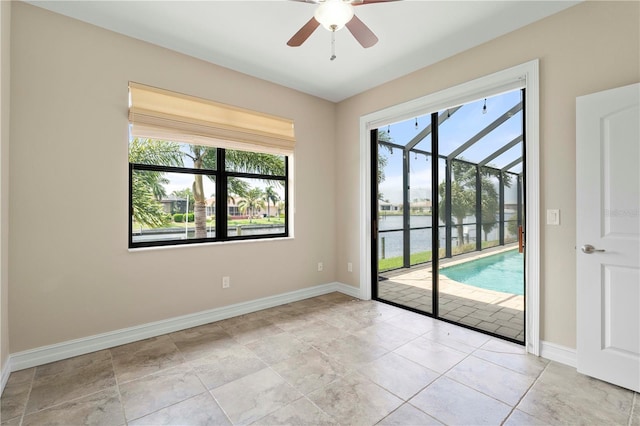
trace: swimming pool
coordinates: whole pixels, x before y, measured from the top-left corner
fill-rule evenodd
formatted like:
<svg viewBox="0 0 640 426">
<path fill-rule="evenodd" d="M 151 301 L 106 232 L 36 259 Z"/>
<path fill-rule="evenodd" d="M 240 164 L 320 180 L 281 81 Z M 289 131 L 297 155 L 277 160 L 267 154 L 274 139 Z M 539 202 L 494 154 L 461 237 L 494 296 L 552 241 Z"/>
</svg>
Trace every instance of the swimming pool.
<svg viewBox="0 0 640 426">
<path fill-rule="evenodd" d="M 511 250 L 506 252 L 493 255 L 448 267 L 444 267 L 439 270 L 441 274 L 455 281 L 481 288 L 519 295 L 524 295 L 524 260 L 523 255 L 518 253 L 517 250 Z"/>
</svg>

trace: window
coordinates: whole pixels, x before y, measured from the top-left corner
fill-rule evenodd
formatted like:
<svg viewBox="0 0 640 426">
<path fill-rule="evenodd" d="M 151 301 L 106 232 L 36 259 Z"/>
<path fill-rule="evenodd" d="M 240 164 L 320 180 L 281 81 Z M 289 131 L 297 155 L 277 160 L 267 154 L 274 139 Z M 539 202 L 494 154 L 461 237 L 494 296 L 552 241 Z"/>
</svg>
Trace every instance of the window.
<svg viewBox="0 0 640 426">
<path fill-rule="evenodd" d="M 280 237 L 289 236 L 288 208 L 289 204 L 289 163 L 293 150 L 293 129 L 290 121 L 141 85 L 130 83 L 129 194 L 130 215 L 129 248 Z"/>
</svg>

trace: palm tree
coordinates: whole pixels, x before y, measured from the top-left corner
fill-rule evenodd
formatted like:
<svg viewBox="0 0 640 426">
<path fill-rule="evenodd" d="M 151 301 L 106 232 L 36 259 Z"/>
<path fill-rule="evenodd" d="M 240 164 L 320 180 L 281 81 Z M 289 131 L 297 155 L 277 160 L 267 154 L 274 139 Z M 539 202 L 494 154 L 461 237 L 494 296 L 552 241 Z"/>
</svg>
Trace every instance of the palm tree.
<svg viewBox="0 0 640 426">
<path fill-rule="evenodd" d="M 264 198 L 267 204 L 267 214 L 268 220 L 270 220 L 270 216 L 269 203 L 271 202 L 275 205 L 280 199 L 279 195 L 274 190 L 273 186 L 267 186 L 264 193 Z"/>
<path fill-rule="evenodd" d="M 464 218 L 475 212 L 475 167 L 466 163 L 452 160 L 451 165 L 452 172 L 451 191 L 451 210 L 449 213 L 451 217 L 456 219 L 457 239 L 457 245 L 461 247 L 464 243 L 463 238 L 463 224 Z M 442 182 L 439 186 L 439 190 L 442 197 L 439 206 L 440 211 L 443 215 L 447 213 L 446 206 L 446 182 Z"/>
<path fill-rule="evenodd" d="M 195 238 L 204 238 L 207 236 L 206 231 L 206 203 L 203 180 L 203 175 L 195 173 L 192 188 L 194 203 Z M 215 148 L 193 145 L 189 145 L 190 149 L 190 153 L 184 153 L 184 155 L 190 158 L 193 162 L 193 168 L 198 169 L 208 168 L 209 169 L 215 169 L 217 162 L 217 152 Z"/>
<path fill-rule="evenodd" d="M 254 188 L 249 190 L 243 199 L 238 202 L 238 207 L 243 213 L 247 211 L 249 212 L 249 222 L 252 223 L 252 218 L 256 211 L 256 209 L 260 209 L 264 207 L 263 192 L 260 188 Z"/>
<path fill-rule="evenodd" d="M 142 224 L 153 227 L 160 227 L 169 224 L 169 218 L 158 202 L 167 195 L 164 185 L 169 183 L 162 172 L 142 170 L 134 170 L 132 174 L 132 214 L 135 221 Z M 129 145 L 129 162 L 136 164 L 160 164 L 172 166 L 182 166 L 182 154 L 177 143 L 159 140 L 134 138 Z"/>
</svg>

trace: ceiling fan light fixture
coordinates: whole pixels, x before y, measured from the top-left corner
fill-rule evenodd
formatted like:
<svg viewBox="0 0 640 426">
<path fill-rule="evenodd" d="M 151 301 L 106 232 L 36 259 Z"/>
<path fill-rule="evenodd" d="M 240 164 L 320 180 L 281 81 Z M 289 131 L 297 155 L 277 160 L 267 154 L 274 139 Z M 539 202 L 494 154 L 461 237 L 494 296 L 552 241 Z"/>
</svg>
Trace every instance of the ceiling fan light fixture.
<svg viewBox="0 0 640 426">
<path fill-rule="evenodd" d="M 342 0 L 327 0 L 319 5 L 314 14 L 314 18 L 325 28 L 330 31 L 336 31 L 344 27 L 354 16 L 354 9 L 350 2 Z"/>
</svg>

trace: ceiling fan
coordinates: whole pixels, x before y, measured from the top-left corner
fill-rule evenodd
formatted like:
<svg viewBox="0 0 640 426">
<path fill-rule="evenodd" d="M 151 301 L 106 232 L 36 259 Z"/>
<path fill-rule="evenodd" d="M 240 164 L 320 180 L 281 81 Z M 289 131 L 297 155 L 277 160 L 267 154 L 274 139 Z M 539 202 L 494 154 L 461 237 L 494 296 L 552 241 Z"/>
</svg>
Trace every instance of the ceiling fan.
<svg viewBox="0 0 640 426">
<path fill-rule="evenodd" d="M 354 15 L 354 6 L 358 6 L 376 3 L 390 2 L 398 0 L 292 0 L 297 1 L 318 4 L 314 15 L 287 43 L 288 46 L 297 47 L 303 44 L 317 28 L 321 25 L 333 33 L 345 26 L 359 43 L 365 48 L 375 45 L 378 41 L 377 36 L 358 17 Z M 330 59 L 335 59 L 335 53 Z"/>
</svg>

